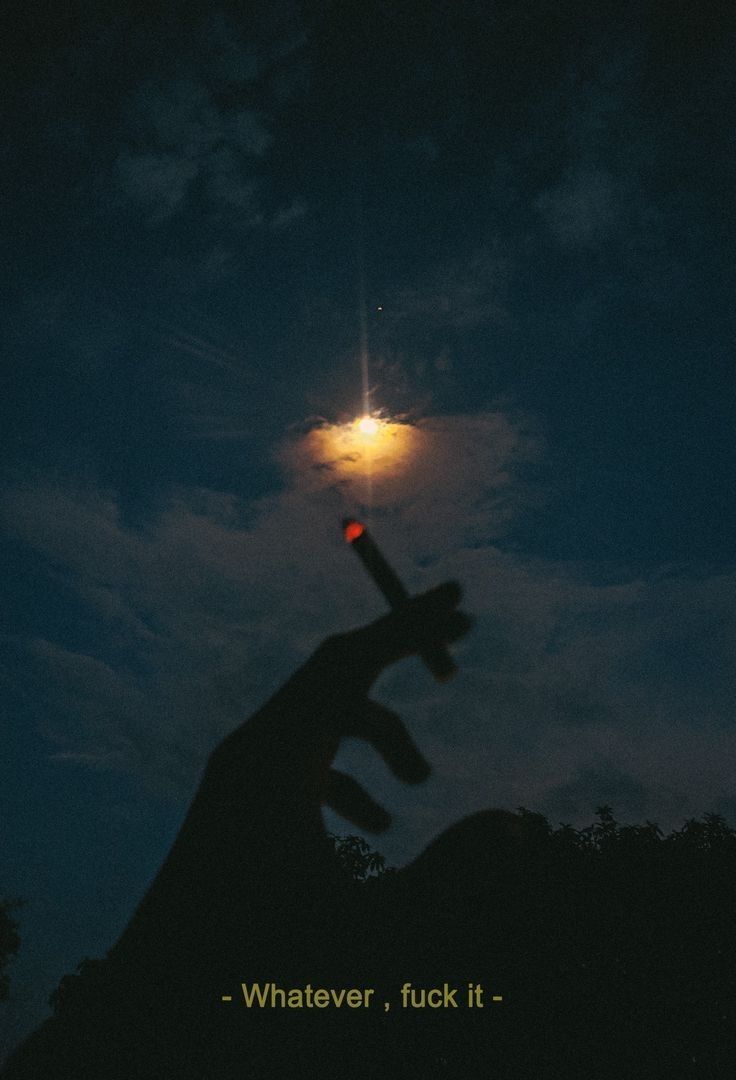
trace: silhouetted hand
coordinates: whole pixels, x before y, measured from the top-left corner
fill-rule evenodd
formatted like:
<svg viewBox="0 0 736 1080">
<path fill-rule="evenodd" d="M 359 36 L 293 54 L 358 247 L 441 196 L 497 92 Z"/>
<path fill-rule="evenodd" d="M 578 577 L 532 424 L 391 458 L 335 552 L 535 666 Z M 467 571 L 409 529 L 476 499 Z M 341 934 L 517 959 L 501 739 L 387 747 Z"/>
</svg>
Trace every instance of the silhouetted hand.
<svg viewBox="0 0 736 1080">
<path fill-rule="evenodd" d="M 380 753 L 396 776 L 412 784 L 425 779 L 430 769 L 398 716 L 369 697 L 370 688 L 384 667 L 422 650 L 430 643 L 455 641 L 469 630 L 470 618 L 456 610 L 461 594 L 458 584 L 448 583 L 409 600 L 405 605 L 368 626 L 327 639 L 300 670 L 252 717 L 222 741 L 211 756 L 195 799 L 169 856 L 127 932 L 127 938 L 138 936 L 144 923 L 171 921 L 172 912 L 211 906 L 216 895 L 226 896 L 231 905 L 242 901 L 252 906 L 256 892 L 273 895 L 279 885 L 324 875 L 334 858 L 322 821 L 321 806 L 325 804 L 363 830 L 377 833 L 388 827 L 391 818 L 355 780 L 331 767 L 342 737 L 351 736 L 366 740 Z"/>
<path fill-rule="evenodd" d="M 353 779 L 331 767 L 342 736 L 363 738 L 377 750 L 397 777 L 411 784 L 425 779 L 430 770 L 398 715 L 368 697 L 371 686 L 383 669 L 402 658 L 421 651 L 429 641 L 454 641 L 469 629 L 470 619 L 455 609 L 460 597 L 460 587 L 450 582 L 412 600 L 404 607 L 367 626 L 326 640 L 309 660 L 259 712 L 223 741 L 211 758 L 205 782 L 227 794 L 232 810 L 245 806 L 259 818 L 277 816 L 282 812 L 313 815 L 323 803 L 359 827 L 372 832 L 382 832 L 390 822 L 389 815 Z M 254 806 L 255 794 L 268 805 Z"/>
</svg>

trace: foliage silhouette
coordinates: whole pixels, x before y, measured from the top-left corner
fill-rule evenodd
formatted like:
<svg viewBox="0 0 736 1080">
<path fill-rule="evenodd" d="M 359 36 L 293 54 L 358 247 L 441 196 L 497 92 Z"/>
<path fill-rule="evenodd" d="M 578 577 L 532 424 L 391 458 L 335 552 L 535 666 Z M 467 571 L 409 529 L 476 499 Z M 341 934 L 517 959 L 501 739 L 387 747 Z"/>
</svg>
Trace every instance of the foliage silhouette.
<svg viewBox="0 0 736 1080">
<path fill-rule="evenodd" d="M 378 878 L 387 873 L 393 872 L 393 868 L 387 868 L 385 864 L 385 857 L 378 852 L 372 849 L 364 838 L 356 835 L 349 835 L 341 837 L 333 834 L 328 834 L 333 843 L 339 864 L 349 879 L 356 882 L 363 883 L 370 878 Z"/>
<path fill-rule="evenodd" d="M 18 899 L 0 900 L 0 1002 L 8 997 L 9 989 L 9 979 L 4 970 L 8 962 L 17 952 L 20 946 L 19 928 L 17 923 L 10 914 L 22 904 Z"/>
</svg>

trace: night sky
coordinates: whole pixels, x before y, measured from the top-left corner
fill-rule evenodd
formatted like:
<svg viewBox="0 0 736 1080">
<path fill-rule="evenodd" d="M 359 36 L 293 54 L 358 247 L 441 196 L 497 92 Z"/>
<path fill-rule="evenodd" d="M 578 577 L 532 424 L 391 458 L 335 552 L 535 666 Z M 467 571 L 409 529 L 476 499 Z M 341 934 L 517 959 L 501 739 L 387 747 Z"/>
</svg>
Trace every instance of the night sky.
<svg viewBox="0 0 736 1080">
<path fill-rule="evenodd" d="M 21 896 L 22 951 L 10 970 L 14 998 L 0 1007 L 3 1050 L 39 1021 L 50 990 L 85 956 L 102 956 L 118 936 L 172 841 L 208 752 L 330 634 L 378 616 L 384 604 L 339 535 L 345 513 L 362 513 L 412 591 L 456 577 L 476 627 L 456 651 L 461 673 L 439 688 L 417 660 L 386 673 L 375 694 L 405 716 L 435 772 L 422 788 L 405 790 L 363 746 L 346 746 L 339 760 L 394 812 L 394 826 L 376 845 L 401 866 L 449 823 L 482 806 L 526 807 L 580 826 L 605 802 L 623 819 L 671 826 L 713 810 L 736 822 L 734 699 L 734 362 L 735 23 L 730 4 L 365 0 L 227 3 L 30 2 L 2 41 L 2 439 L 3 679 L 4 751 L 0 765 L 0 894 Z M 378 471 L 371 498 L 339 460 L 315 460 L 312 435 L 361 414 L 361 320 L 366 326 L 372 411 L 411 427 L 416 452 Z M 332 831 L 355 831 L 330 814 Z"/>
</svg>

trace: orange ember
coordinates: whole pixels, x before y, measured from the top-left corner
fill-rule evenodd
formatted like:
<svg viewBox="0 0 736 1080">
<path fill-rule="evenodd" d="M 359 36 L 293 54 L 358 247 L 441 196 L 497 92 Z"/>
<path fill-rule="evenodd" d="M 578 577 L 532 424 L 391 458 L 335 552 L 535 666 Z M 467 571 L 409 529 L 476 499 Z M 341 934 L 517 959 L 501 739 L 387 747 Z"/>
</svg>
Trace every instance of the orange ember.
<svg viewBox="0 0 736 1080">
<path fill-rule="evenodd" d="M 359 522 L 351 520 L 344 524 L 344 539 L 348 542 L 352 542 L 359 538 L 365 531 L 365 526 Z"/>
</svg>

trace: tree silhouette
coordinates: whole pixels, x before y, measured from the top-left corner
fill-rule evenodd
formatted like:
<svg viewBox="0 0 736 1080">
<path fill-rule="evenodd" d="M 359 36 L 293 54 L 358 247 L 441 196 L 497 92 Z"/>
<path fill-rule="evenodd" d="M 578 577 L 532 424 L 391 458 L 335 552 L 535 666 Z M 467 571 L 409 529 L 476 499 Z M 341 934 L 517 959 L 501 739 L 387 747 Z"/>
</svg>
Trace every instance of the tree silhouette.
<svg viewBox="0 0 736 1080">
<path fill-rule="evenodd" d="M 18 932 L 18 925 L 12 917 L 10 913 L 21 904 L 17 899 L 10 900 L 6 899 L 0 902 L 0 1000 L 7 998 L 9 990 L 9 980 L 4 970 L 8 962 L 18 951 L 20 944 L 20 940 Z"/>
<path fill-rule="evenodd" d="M 378 852 L 372 849 L 365 839 L 356 835 L 350 835 L 341 837 L 334 834 L 329 834 L 341 867 L 351 881 L 363 883 L 370 878 L 378 878 L 387 873 L 393 872 L 392 868 L 387 868 L 385 864 L 385 857 Z"/>
<path fill-rule="evenodd" d="M 385 859 L 360 835 L 330 836 L 341 874 L 319 935 L 302 939 L 308 960 L 295 983 L 317 980 L 321 985 L 369 985 L 389 999 L 408 977 L 416 986 L 461 985 L 471 978 L 504 995 L 503 1009 L 429 1015 L 400 1013 L 390 1022 L 383 1015 L 302 1017 L 270 1012 L 246 1016 L 241 1027 L 220 1027 L 232 1013 L 206 1014 L 217 1038 L 234 1040 L 224 1059 L 209 1060 L 210 1076 L 218 1079 L 246 1059 L 260 1077 L 281 1077 L 299 1045 L 300 1076 L 320 1078 L 348 1063 L 356 1079 L 392 1071 L 408 1077 L 429 1075 L 510 1080 L 529 1075 L 542 1080 L 603 1080 L 726 1077 L 736 1058 L 736 831 L 720 816 L 711 812 L 666 834 L 654 823 L 621 824 L 610 806 L 600 806 L 595 821 L 582 828 L 558 825 L 531 811 L 487 811 L 459 822 L 403 871 L 386 869 Z M 200 1076 L 199 1065 L 178 1054 L 177 1040 L 184 1037 L 176 1011 L 149 996 L 146 1007 L 163 1010 L 148 1034 L 131 1004 L 146 991 L 143 968 L 131 979 L 110 960 L 84 960 L 74 975 L 66 976 L 52 998 L 59 1031 L 89 1032 L 90 1014 L 110 1026 L 123 1052 L 129 1052 L 126 1031 L 146 1042 L 151 1068 L 165 1076 L 173 1053 L 178 1077 Z M 80 1034 L 68 1065 L 60 1066 L 54 1029 L 47 1028 L 46 1037 L 8 1077 L 36 1077 L 42 1065 L 71 1078 L 87 1050 L 87 1034 Z M 286 979 L 286 953 L 276 937 L 267 944 L 277 957 L 260 978 Z M 114 1077 L 128 1077 L 124 1064 L 98 1050 Z M 302 925 L 310 929 L 317 915 L 311 911 Z M 156 986 L 170 986 L 168 970 Z"/>
</svg>

